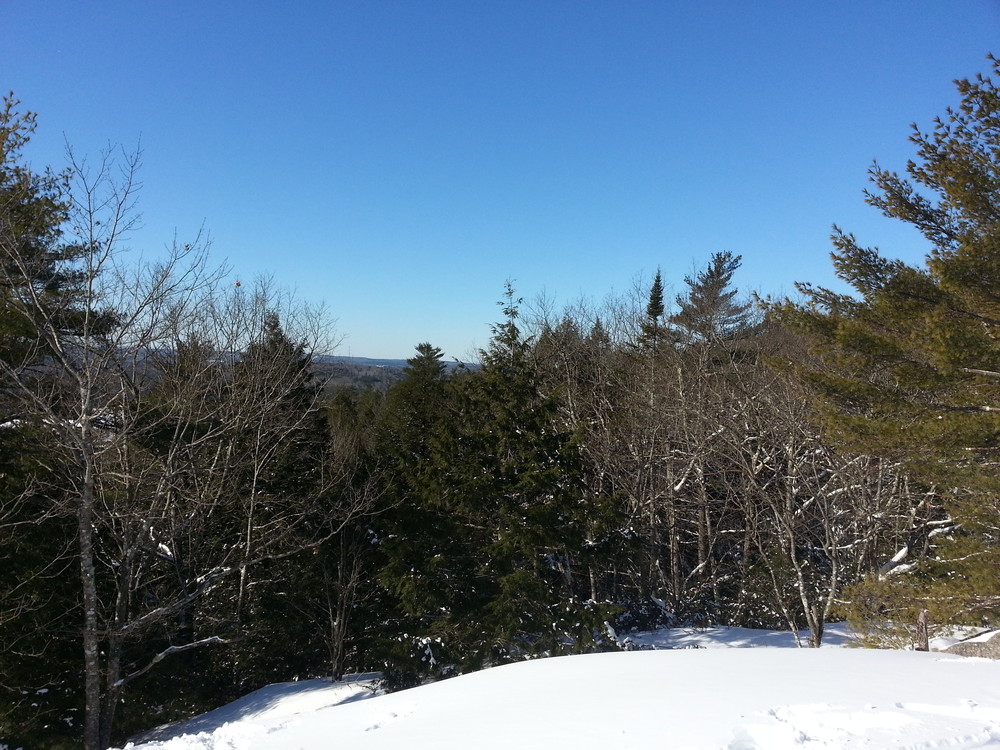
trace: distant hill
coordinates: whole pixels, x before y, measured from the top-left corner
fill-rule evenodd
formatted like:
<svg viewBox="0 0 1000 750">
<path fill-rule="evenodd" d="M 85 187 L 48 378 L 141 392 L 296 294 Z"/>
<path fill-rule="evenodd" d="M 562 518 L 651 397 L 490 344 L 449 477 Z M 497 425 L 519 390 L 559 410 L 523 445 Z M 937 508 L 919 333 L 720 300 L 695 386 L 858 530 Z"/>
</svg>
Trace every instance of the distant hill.
<svg viewBox="0 0 1000 750">
<path fill-rule="evenodd" d="M 313 358 L 315 375 L 325 383 L 327 392 L 333 392 L 343 388 L 355 388 L 361 390 L 372 389 L 384 392 L 397 382 L 403 379 L 407 360 L 403 359 L 381 359 L 332 355 L 318 355 Z M 450 369 L 456 369 L 465 363 L 443 362 Z M 474 370 L 476 365 L 464 365 Z"/>
<path fill-rule="evenodd" d="M 374 367 L 383 367 L 391 369 L 403 369 L 406 365 L 406 359 L 383 359 L 334 355 L 317 355 L 312 358 L 317 364 L 341 364 Z"/>
</svg>

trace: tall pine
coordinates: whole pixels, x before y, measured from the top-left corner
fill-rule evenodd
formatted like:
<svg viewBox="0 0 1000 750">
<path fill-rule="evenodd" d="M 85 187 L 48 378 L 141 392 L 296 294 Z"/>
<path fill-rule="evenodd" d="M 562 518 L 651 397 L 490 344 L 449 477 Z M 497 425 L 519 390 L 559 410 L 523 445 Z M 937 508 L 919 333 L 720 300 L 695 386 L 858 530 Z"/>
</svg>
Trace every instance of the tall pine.
<svg viewBox="0 0 1000 750">
<path fill-rule="evenodd" d="M 869 590 L 858 595 L 874 618 L 891 611 L 912 622 L 918 609 L 929 609 L 936 620 L 978 621 L 1000 615 L 1000 482 L 995 468 L 1000 457 L 1000 196 L 1000 94 L 997 84 L 1000 62 L 991 57 L 994 75 L 956 81 L 961 100 L 927 131 L 914 126 L 910 140 L 916 147 L 916 158 L 907 164 L 905 176 L 874 165 L 866 201 L 886 215 L 918 228 L 931 247 L 923 266 L 910 266 L 859 244 L 854 236 L 835 228 L 833 262 L 838 277 L 852 287 L 851 295 L 808 284 L 798 286 L 806 300 L 774 305 L 773 314 L 810 338 L 823 366 L 805 367 L 803 373 L 819 395 L 828 434 L 850 449 L 884 455 L 904 462 L 946 513 L 932 538 L 937 552 L 920 560 L 913 554 L 923 543 L 917 538 L 898 560 L 918 563 L 911 573 L 872 582 Z"/>
</svg>

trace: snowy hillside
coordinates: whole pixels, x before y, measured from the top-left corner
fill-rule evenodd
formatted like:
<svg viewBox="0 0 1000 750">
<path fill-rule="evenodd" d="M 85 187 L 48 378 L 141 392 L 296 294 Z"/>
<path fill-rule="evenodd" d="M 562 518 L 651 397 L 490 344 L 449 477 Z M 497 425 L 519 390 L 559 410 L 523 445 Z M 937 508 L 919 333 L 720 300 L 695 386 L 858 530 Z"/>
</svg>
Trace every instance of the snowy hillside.
<svg viewBox="0 0 1000 750">
<path fill-rule="evenodd" d="M 337 684 L 315 681 L 272 686 L 186 724 L 160 733 L 157 739 L 129 746 L 133 750 L 235 750 L 349 748 L 465 749 L 536 748 L 728 748 L 734 750 L 802 748 L 1000 748 L 1000 662 L 941 654 L 840 648 L 716 648 L 734 645 L 793 645 L 791 635 L 733 629 L 712 629 L 704 631 L 664 631 L 634 639 L 635 646 L 696 645 L 705 647 L 670 650 L 647 650 L 546 659 L 509 665 L 394 694 L 375 696 L 361 680 Z M 831 643 L 844 643 L 844 632 L 833 632 Z"/>
</svg>

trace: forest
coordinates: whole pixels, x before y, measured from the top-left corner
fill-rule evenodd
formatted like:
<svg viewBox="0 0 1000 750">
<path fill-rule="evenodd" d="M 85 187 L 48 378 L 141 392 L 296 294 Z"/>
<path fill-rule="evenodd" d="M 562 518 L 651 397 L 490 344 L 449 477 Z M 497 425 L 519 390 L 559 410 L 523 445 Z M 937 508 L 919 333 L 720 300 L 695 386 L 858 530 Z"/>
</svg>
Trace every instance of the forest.
<svg viewBox="0 0 1000 750">
<path fill-rule="evenodd" d="M 557 309 L 521 299 L 511 282 L 501 288 L 492 338 L 473 367 L 450 367 L 432 342 L 418 342 L 401 379 L 386 390 L 327 386 L 312 360 L 333 350 L 329 319 L 267 280 L 234 284 L 197 238 L 149 261 L 124 250 L 122 240 L 136 216 L 137 155 L 107 153 L 95 169 L 74 161 L 63 171 L 30 169 L 21 156 L 37 121 L 11 94 L 0 118 L 0 746 L 104 749 L 145 728 L 207 710 L 271 682 L 378 671 L 390 690 L 535 656 L 622 648 L 616 635 L 667 625 L 721 624 L 809 631 L 803 646 L 820 646 L 827 621 L 849 619 L 877 645 L 911 646 L 917 625 L 997 624 L 1000 613 L 1000 422 L 1000 62 L 990 74 L 956 82 L 962 104 L 910 138 L 916 154 L 902 174 L 872 166 L 866 199 L 874 209 L 917 228 L 932 248 L 923 267 L 906 266 L 836 228 L 832 264 L 847 292 L 803 283 L 795 299 L 764 299 L 732 283 L 742 258 L 732 251 L 711 252 L 669 299 L 659 271 L 632 295 Z"/>
</svg>

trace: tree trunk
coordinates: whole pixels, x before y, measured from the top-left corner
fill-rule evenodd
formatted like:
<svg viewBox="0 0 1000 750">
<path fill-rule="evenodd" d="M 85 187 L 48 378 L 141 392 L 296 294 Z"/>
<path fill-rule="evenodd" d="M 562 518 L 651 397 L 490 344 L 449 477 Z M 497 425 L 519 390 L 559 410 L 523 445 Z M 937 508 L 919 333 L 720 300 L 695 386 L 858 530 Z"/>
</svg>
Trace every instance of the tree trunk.
<svg viewBox="0 0 1000 750">
<path fill-rule="evenodd" d="M 918 615 L 917 626 L 917 643 L 915 647 L 916 651 L 929 652 L 929 646 L 928 617 L 929 613 L 927 609 L 922 609 Z"/>
<path fill-rule="evenodd" d="M 101 688 L 102 674 L 100 656 L 94 541 L 94 472 L 91 457 L 84 452 L 84 474 L 78 508 L 78 526 L 83 613 L 84 698 L 85 708 L 83 743 L 85 750 L 103 750 L 101 743 Z"/>
</svg>

